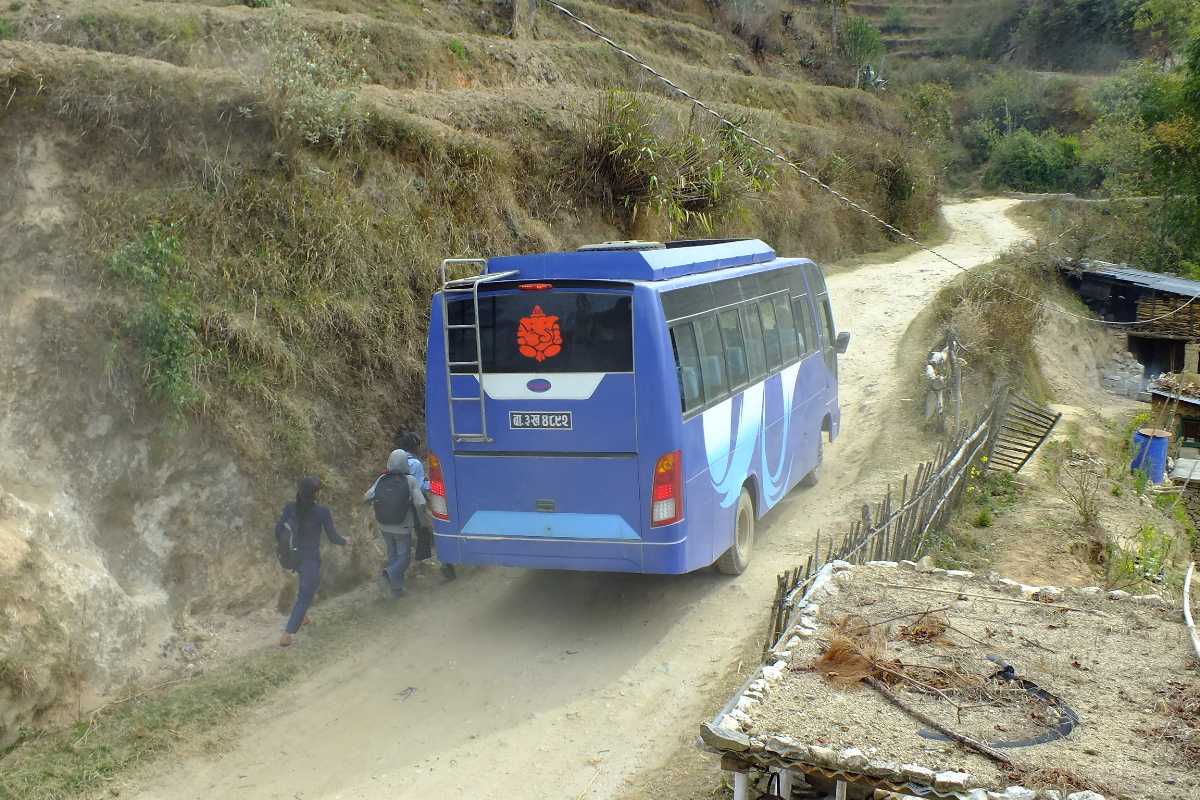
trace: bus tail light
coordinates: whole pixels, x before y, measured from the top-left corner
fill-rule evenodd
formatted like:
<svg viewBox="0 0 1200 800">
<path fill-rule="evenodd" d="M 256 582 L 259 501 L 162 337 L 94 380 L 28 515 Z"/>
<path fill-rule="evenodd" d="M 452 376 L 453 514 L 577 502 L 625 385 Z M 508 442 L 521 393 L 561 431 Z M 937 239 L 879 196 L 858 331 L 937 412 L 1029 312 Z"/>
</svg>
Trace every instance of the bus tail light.
<svg viewBox="0 0 1200 800">
<path fill-rule="evenodd" d="M 429 457 L 430 503 L 430 513 L 438 520 L 449 521 L 447 495 L 444 477 L 440 461 L 437 456 L 431 453 Z"/>
<path fill-rule="evenodd" d="M 546 282 L 536 282 L 534 283 L 527 283 L 519 284 L 518 288 L 523 291 L 545 291 L 553 288 L 553 284 Z"/>
<path fill-rule="evenodd" d="M 653 474 L 651 526 L 656 527 L 675 523 L 683 519 L 683 498 L 682 453 L 678 450 L 662 456 L 658 461 Z"/>
</svg>

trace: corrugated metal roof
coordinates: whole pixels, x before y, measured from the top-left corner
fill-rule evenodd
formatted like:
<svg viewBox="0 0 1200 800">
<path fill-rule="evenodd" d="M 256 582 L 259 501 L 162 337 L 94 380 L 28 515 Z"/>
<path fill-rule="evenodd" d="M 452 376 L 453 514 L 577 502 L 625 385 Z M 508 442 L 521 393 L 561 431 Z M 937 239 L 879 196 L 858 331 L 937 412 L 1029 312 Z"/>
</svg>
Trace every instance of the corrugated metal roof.
<svg viewBox="0 0 1200 800">
<path fill-rule="evenodd" d="M 1173 294 L 1185 297 L 1200 297 L 1200 281 L 1189 280 L 1172 275 L 1135 269 L 1126 265 L 1090 260 L 1083 260 L 1067 267 L 1069 271 L 1084 275 L 1091 275 L 1138 286 L 1160 292 Z"/>
<path fill-rule="evenodd" d="M 1194 405 L 1200 406 L 1200 398 L 1187 395 L 1183 395 L 1163 389 L 1152 387 L 1148 390 L 1150 394 Z"/>
</svg>

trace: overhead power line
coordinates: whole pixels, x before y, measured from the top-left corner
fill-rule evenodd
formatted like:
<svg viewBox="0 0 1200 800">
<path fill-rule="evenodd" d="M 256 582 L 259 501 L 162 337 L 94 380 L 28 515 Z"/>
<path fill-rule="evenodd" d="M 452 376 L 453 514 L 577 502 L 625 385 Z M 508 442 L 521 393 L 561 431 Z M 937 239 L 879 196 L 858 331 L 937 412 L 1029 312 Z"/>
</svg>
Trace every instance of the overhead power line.
<svg viewBox="0 0 1200 800">
<path fill-rule="evenodd" d="M 704 102 L 664 75 L 641 58 L 612 39 L 559 3 L 552 0 L 544 0 L 547 4 L 561 13 L 678 94 L 788 167 L 810 182 L 851 208 L 868 217 L 893 234 L 970 276 L 971 270 L 883 219 L 858 202 L 832 187 Z M 986 275 L 971 275 L 1012 296 L 1054 313 L 1089 322 L 1116 327 L 1142 325 L 1159 321 L 1175 316 L 1197 301 L 1200 297 L 1192 297 L 1172 311 L 1149 319 L 1126 322 L 1109 321 L 1096 317 L 1078 314 L 1021 293 L 995 281 Z"/>
</svg>

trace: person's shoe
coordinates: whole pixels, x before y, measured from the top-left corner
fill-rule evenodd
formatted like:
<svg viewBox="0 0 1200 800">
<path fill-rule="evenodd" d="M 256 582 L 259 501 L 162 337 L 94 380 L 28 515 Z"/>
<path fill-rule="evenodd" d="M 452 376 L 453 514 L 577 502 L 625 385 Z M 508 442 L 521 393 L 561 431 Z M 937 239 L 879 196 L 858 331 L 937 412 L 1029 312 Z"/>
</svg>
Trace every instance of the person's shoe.
<svg viewBox="0 0 1200 800">
<path fill-rule="evenodd" d="M 445 563 L 441 563 L 441 573 L 444 578 L 449 581 L 455 580 L 457 576 L 456 570 L 453 564 Z"/>
<path fill-rule="evenodd" d="M 282 634 L 282 635 L 279 641 L 279 647 L 284 648 L 290 647 L 293 643 L 295 637 L 291 634 L 286 632 Z"/>
</svg>

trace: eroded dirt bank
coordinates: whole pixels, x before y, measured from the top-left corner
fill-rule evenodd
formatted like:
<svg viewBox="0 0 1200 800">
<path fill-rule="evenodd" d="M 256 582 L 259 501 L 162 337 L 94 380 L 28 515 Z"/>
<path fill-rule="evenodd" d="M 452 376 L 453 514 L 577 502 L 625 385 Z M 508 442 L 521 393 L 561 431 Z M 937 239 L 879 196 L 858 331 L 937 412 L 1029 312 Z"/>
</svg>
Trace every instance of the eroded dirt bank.
<svg viewBox="0 0 1200 800">
<path fill-rule="evenodd" d="M 840 328 L 854 332 L 854 343 L 841 365 L 844 418 L 842 438 L 827 450 L 825 478 L 816 489 L 795 492 L 762 526 L 754 564 L 736 581 L 706 571 L 681 578 L 478 570 L 396 607 L 394 624 L 248 716 L 224 754 L 188 756 L 140 789 L 143 800 L 221 797 L 290 798 L 428 798 L 460 793 L 473 797 L 614 797 L 647 784 L 646 775 L 684 745 L 760 631 L 776 574 L 809 552 L 817 529 L 834 527 L 848 509 L 904 470 L 920 455 L 891 449 L 884 459 L 875 451 L 880 428 L 903 413 L 895 403 L 900 377 L 894 354 L 908 323 L 957 269 L 920 252 L 891 263 L 868 265 L 829 279 Z M 1004 214 L 1014 200 L 983 200 L 944 208 L 954 235 L 940 250 L 966 266 L 979 265 L 1028 236 Z"/>
</svg>

